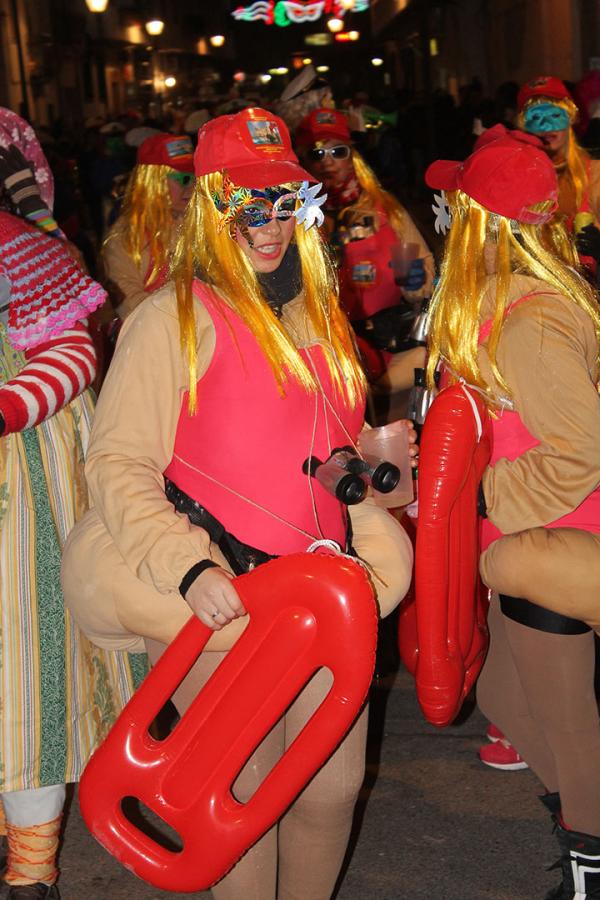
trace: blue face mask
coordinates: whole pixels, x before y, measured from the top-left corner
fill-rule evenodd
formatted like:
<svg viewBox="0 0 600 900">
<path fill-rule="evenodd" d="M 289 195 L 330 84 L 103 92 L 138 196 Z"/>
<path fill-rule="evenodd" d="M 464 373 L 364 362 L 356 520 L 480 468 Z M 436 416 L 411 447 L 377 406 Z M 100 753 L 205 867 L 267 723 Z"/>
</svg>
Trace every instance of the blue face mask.
<svg viewBox="0 0 600 900">
<path fill-rule="evenodd" d="M 526 131 L 533 134 L 561 131 L 567 129 L 570 124 L 570 120 L 568 112 L 563 108 L 552 103 L 541 103 L 530 107 L 525 111 L 524 120 L 524 126 Z"/>
</svg>

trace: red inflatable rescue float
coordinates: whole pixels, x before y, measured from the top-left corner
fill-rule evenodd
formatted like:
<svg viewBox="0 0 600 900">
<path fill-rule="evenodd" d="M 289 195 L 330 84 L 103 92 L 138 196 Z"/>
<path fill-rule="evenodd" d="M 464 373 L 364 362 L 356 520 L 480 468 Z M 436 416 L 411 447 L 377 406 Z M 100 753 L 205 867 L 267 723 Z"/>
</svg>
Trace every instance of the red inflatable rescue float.
<svg viewBox="0 0 600 900">
<path fill-rule="evenodd" d="M 426 417 L 421 439 L 418 490 L 419 506 L 416 544 L 414 593 L 402 603 L 399 621 L 399 647 L 402 661 L 415 676 L 418 701 L 427 720 L 438 727 L 452 723 L 480 672 L 488 646 L 487 618 L 487 599 L 478 575 L 479 535 L 477 508 L 478 487 L 491 454 L 491 421 L 482 397 L 466 385 L 457 383 L 440 391 Z"/>
<path fill-rule="evenodd" d="M 88 764 L 80 783 L 80 804 L 86 824 L 98 841 L 130 870 L 159 889 L 186 892 L 203 891 L 220 879 L 283 813 L 336 748 L 352 724 L 366 698 L 374 667 L 377 631 L 377 613 L 372 587 L 364 568 L 345 557 L 319 554 L 297 554 L 274 560 L 234 580 L 250 617 L 250 624 L 165 741 L 157 741 L 149 734 L 149 725 L 196 661 L 212 632 L 194 616 L 182 630 L 146 678 Z M 230 788 L 249 757 L 317 670 L 326 666 L 333 674 L 333 688 L 247 804 L 236 801 Z M 123 813 L 122 800 L 135 797 L 176 831 L 184 845 L 179 853 L 169 850 L 138 829 Z"/>
</svg>

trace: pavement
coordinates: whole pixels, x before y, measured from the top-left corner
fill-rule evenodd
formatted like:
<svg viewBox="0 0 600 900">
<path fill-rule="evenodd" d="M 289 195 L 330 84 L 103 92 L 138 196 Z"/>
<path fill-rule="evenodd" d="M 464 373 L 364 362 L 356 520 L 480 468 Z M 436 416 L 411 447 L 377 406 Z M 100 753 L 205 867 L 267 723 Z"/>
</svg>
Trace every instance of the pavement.
<svg viewBox="0 0 600 900">
<path fill-rule="evenodd" d="M 561 879 L 546 869 L 558 856 L 548 817 L 536 797 L 542 789 L 531 771 L 501 772 L 481 765 L 476 754 L 487 724 L 470 700 L 457 723 L 441 731 L 425 722 L 418 706 L 411 676 L 402 667 L 379 680 L 372 692 L 367 778 L 360 799 L 346 865 L 336 900 L 537 900 Z M 74 795 L 67 817 L 60 866 L 61 900 L 182 900 L 186 897 L 210 899 L 210 893 L 185 894 L 161 892 L 135 878 L 98 845 L 84 827 Z"/>
</svg>

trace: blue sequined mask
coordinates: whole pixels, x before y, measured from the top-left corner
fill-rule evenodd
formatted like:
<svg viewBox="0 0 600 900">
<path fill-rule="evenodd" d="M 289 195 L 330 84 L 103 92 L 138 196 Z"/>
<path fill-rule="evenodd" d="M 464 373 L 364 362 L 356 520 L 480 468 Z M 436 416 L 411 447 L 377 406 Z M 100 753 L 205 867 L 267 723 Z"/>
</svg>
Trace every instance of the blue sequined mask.
<svg viewBox="0 0 600 900">
<path fill-rule="evenodd" d="M 295 214 L 297 192 L 278 188 L 266 188 L 261 191 L 257 190 L 250 190 L 251 198 L 246 201 L 236 217 L 247 227 L 262 227 L 274 218 L 281 219 L 286 219 Z"/>
</svg>

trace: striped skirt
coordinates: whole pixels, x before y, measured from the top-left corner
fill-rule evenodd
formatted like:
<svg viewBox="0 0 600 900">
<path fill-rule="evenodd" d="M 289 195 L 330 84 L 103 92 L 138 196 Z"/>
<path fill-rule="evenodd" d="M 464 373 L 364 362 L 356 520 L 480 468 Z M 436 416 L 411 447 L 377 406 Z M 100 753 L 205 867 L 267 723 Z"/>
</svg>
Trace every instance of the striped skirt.
<svg viewBox="0 0 600 900">
<path fill-rule="evenodd" d="M 94 748 L 99 744 L 146 671 L 146 656 L 96 649 L 79 630 L 64 607 L 60 584 L 60 556 L 67 534 L 89 505 L 82 467 L 93 414 L 93 396 L 89 390 L 40 426 L 0 439 L 0 793 L 77 780 Z M 5 347 L 3 380 L 8 380 L 22 362 L 17 353 Z M 5 334 L 0 328 L 0 344 Z"/>
</svg>

